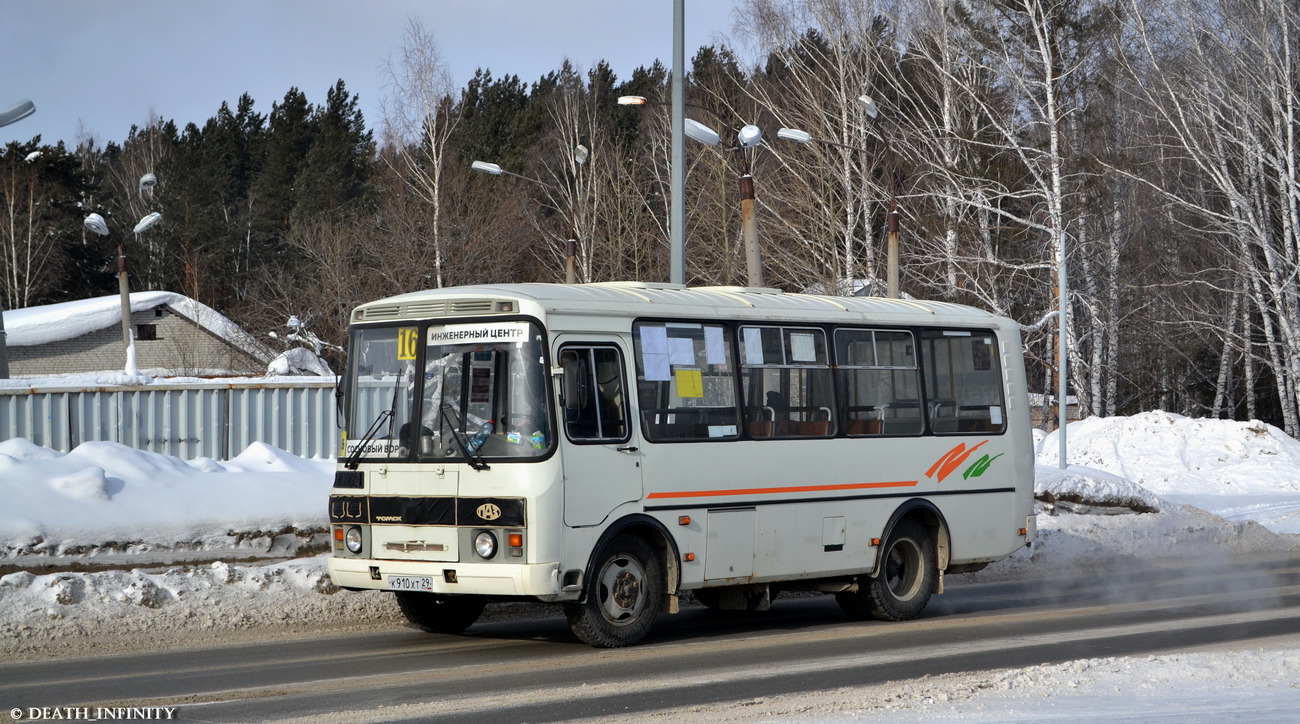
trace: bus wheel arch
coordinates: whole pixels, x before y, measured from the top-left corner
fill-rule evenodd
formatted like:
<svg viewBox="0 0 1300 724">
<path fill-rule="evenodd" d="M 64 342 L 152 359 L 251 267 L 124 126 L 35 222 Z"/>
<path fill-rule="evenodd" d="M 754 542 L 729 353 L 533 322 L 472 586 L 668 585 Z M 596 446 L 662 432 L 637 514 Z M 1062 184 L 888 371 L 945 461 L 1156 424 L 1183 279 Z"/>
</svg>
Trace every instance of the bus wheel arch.
<svg viewBox="0 0 1300 724">
<path fill-rule="evenodd" d="M 648 634 L 658 614 L 666 608 L 667 591 L 676 589 L 675 575 L 669 573 L 674 568 L 668 561 L 675 561 L 675 549 L 670 540 L 654 526 L 636 521 L 620 521 L 619 525 L 611 526 L 600 539 L 587 566 L 582 594 L 579 601 L 565 604 L 565 612 L 571 629 L 578 638 L 591 645 L 604 648 L 616 648 L 635 644 Z"/>
<path fill-rule="evenodd" d="M 951 551 L 949 527 L 943 514 L 932 502 L 926 499 L 917 498 L 906 501 L 895 510 L 883 530 L 882 543 L 888 540 L 897 525 L 902 521 L 910 519 L 916 521 L 930 532 L 936 549 L 936 564 L 939 571 L 945 571 L 949 564 Z M 871 574 L 878 575 L 881 560 L 879 556 Z M 934 593 L 943 593 L 940 589 Z"/>
<path fill-rule="evenodd" d="M 837 601 L 843 610 L 855 618 L 898 621 L 916 618 L 925 607 L 932 593 L 941 592 L 941 573 L 947 562 L 948 535 L 946 522 L 941 513 L 925 500 L 913 500 L 899 507 L 885 528 L 875 566 L 869 575 L 858 576 L 856 588 L 836 594 Z"/>
<path fill-rule="evenodd" d="M 617 536 L 627 534 L 640 537 L 658 553 L 663 572 L 664 592 L 666 596 L 674 597 L 678 594 L 681 575 L 681 560 L 677 543 L 662 522 L 645 514 L 633 514 L 622 518 L 609 526 L 599 538 L 592 551 L 600 552 Z M 596 557 L 594 554 L 588 562 L 584 571 L 582 599 L 586 598 L 590 590 L 586 583 L 593 573 Z M 675 610 L 667 610 L 674 607 L 666 606 L 667 611 L 674 614 Z"/>
</svg>

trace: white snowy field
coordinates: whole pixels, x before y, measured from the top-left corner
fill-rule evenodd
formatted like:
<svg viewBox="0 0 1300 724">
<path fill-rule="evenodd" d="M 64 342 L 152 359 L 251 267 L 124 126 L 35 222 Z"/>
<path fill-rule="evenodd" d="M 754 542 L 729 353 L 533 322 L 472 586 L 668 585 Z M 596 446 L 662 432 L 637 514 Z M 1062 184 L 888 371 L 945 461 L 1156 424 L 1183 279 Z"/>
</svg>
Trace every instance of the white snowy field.
<svg viewBox="0 0 1300 724">
<path fill-rule="evenodd" d="M 14 571 L 0 577 L 0 662 L 294 634 L 400 625 L 400 615 L 386 593 L 339 593 L 327 579 L 324 557 L 293 557 L 320 539 L 334 462 L 296 458 L 269 446 L 255 445 L 231 461 L 185 461 L 107 443 L 85 444 L 65 456 L 18 439 L 0 444 L 0 571 Z M 1058 469 L 1056 435 L 1040 439 L 1036 487 L 1042 500 L 1038 538 L 1032 546 L 974 576 L 952 577 L 974 581 L 1012 580 L 1090 568 L 1125 556 L 1153 560 L 1214 552 L 1226 556 L 1287 552 L 1300 557 L 1300 443 L 1265 423 L 1189 419 L 1163 412 L 1077 422 L 1068 428 L 1070 467 Z M 867 717 L 885 722 L 954 719 L 981 721 L 1200 720 L 1300 721 L 1300 640 L 1283 639 L 1174 655 L 1077 661 L 1059 665 L 935 677 L 898 684 L 827 692 L 693 712 L 697 716 L 734 721 L 836 721 Z M 38 574 L 40 564 L 107 564 L 108 570 Z M 278 556 L 264 565 L 236 561 L 257 556 Z M 199 556 L 220 561 L 183 565 Z"/>
</svg>

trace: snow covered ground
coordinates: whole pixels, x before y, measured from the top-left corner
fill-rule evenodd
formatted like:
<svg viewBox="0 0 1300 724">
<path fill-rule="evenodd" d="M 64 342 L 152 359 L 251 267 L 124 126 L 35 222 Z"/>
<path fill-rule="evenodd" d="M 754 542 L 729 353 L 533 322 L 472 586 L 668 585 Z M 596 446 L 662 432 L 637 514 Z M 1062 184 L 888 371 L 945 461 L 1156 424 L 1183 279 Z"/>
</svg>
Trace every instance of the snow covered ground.
<svg viewBox="0 0 1300 724">
<path fill-rule="evenodd" d="M 21 660 L 79 653 L 115 651 L 395 625 L 401 620 L 389 596 L 378 593 L 335 594 L 321 556 L 302 557 L 323 545 L 325 503 L 332 480 L 333 461 L 303 460 L 258 444 L 231 461 L 185 461 L 107 443 L 85 444 L 65 456 L 18 439 L 0 443 L 0 573 L 0 612 L 0 660 Z M 1155 559 L 1212 551 L 1224 556 L 1259 552 L 1300 554 L 1300 443 L 1264 423 L 1188 419 L 1165 412 L 1076 422 L 1067 429 L 1071 466 L 1059 470 L 1055 434 L 1039 440 L 1039 537 L 1032 546 L 967 580 L 1015 580 L 1050 570 L 1084 570 L 1127 555 Z M 677 713 L 729 721 L 838 721 L 868 717 L 873 720 L 1064 721 L 1087 719 L 1300 721 L 1300 640 L 1281 639 L 1234 648 L 1149 657 L 1076 661 L 1058 665 L 934 677 L 882 687 L 864 687 Z M 65 570 L 42 574 L 39 566 L 53 563 Z"/>
</svg>

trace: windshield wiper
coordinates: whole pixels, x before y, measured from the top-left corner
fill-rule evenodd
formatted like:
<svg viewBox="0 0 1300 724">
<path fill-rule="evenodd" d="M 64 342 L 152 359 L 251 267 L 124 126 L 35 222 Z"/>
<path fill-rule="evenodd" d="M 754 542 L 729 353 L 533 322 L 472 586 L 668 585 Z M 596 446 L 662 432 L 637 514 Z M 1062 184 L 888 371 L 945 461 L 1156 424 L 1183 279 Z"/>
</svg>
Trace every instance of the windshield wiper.
<svg viewBox="0 0 1300 724">
<path fill-rule="evenodd" d="M 443 421 L 447 426 L 455 439 L 458 446 L 466 452 L 467 460 L 472 468 L 477 471 L 490 469 L 490 467 L 475 450 L 473 450 L 466 439 L 462 437 L 461 433 L 457 431 L 455 421 L 447 417 L 447 409 L 454 409 L 449 403 L 443 402 L 440 409 Z"/>
<path fill-rule="evenodd" d="M 392 401 L 389 409 L 381 411 L 370 426 L 362 440 L 353 453 L 344 461 L 344 468 L 354 470 L 358 468 L 361 457 L 367 446 L 376 436 L 385 420 L 389 421 L 388 430 L 388 439 L 392 438 L 401 381 L 405 370 L 399 370 L 395 381 Z"/>
<path fill-rule="evenodd" d="M 368 445 L 377 435 L 384 421 L 394 416 L 393 409 L 381 411 L 372 423 L 367 432 L 352 454 L 345 460 L 344 467 L 351 470 L 355 470 L 358 468 L 360 459 L 364 451 Z"/>
</svg>

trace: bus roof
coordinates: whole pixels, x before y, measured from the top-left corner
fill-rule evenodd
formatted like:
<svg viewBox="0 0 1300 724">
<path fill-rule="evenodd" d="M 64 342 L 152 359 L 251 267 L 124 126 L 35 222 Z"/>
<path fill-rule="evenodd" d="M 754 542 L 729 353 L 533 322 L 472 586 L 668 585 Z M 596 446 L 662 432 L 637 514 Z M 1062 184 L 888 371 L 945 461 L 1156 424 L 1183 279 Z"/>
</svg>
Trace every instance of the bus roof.
<svg viewBox="0 0 1300 724">
<path fill-rule="evenodd" d="M 355 308 L 352 323 L 489 315 L 522 310 L 500 308 L 498 302 L 514 300 L 536 304 L 547 314 L 623 316 L 785 320 L 812 323 L 828 322 L 974 325 L 1019 328 L 1015 322 L 973 307 L 945 302 L 785 293 L 778 289 L 728 286 L 688 288 L 682 285 L 648 282 L 604 282 L 572 285 L 536 283 L 463 286 L 420 291 L 373 301 Z"/>
</svg>

